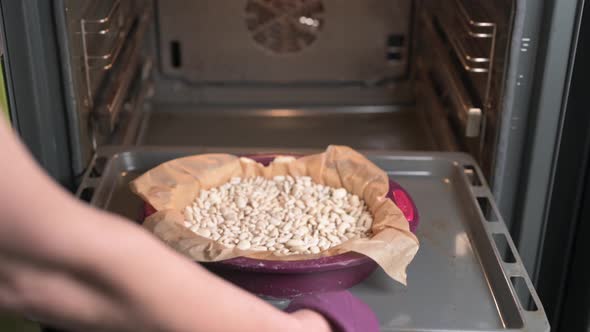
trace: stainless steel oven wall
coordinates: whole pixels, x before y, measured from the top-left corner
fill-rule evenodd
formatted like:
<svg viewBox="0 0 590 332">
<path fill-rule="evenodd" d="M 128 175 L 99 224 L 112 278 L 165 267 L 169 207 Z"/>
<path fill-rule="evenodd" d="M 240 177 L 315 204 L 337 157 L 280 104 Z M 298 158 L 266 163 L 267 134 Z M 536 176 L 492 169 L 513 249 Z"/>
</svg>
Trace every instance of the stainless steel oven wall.
<svg viewBox="0 0 590 332">
<path fill-rule="evenodd" d="M 343 105 L 409 103 L 413 101 L 409 67 L 411 61 L 410 46 L 412 42 L 411 27 L 413 0 L 332 0 L 282 1 L 242 0 L 229 1 L 207 0 L 194 1 L 184 0 L 157 1 L 159 72 L 156 93 L 156 100 L 199 105 L 211 104 L 258 105 L 315 105 L 322 104 Z"/>
<path fill-rule="evenodd" d="M 428 113 L 423 119 L 438 136 L 434 148 L 442 150 L 466 150 L 477 158 L 489 179 L 493 179 L 497 139 L 501 128 L 503 91 L 510 32 L 516 7 L 512 0 L 486 2 L 473 0 L 431 1 L 390 0 L 352 1 L 311 0 L 292 8 L 284 1 L 269 2 L 252 0 L 230 1 L 198 0 L 157 1 L 159 70 L 154 100 L 163 103 L 192 105 L 192 112 L 198 112 L 205 105 L 301 105 L 305 106 L 332 105 L 377 105 L 381 104 L 414 106 L 416 82 L 413 77 L 418 73 L 419 106 Z M 438 78 L 443 90 L 421 93 L 420 85 L 428 86 Z M 444 36 L 438 49 L 434 50 L 435 41 L 428 33 Z M 424 70 L 417 61 L 420 53 L 429 62 Z M 426 32 L 424 17 L 429 15 L 433 26 Z M 437 99 L 441 99 L 443 105 L 437 105 Z"/>
<path fill-rule="evenodd" d="M 411 66 L 412 25 L 415 2 L 410 0 L 332 1 L 211 1 L 175 1 L 156 1 L 158 43 L 154 50 L 158 57 L 158 66 L 155 72 L 155 95 L 146 107 L 146 117 L 142 123 L 138 145 L 186 145 L 271 147 L 321 148 L 328 144 L 348 144 L 360 149 L 434 150 L 437 146 L 414 112 L 414 93 Z M 297 8 L 288 8 L 293 3 L 298 3 Z M 219 130 L 220 126 L 225 127 L 222 136 Z"/>
<path fill-rule="evenodd" d="M 416 16 L 416 70 L 418 74 L 418 108 L 441 141 L 445 140 L 445 131 L 454 132 L 454 142 L 459 149 L 467 151 L 477 159 L 488 179 L 492 179 L 497 137 L 502 112 L 501 101 L 510 32 L 515 5 L 512 0 L 488 2 L 471 0 L 431 1 L 421 1 Z M 448 123 L 449 130 L 441 130 L 441 123 Z"/>
</svg>

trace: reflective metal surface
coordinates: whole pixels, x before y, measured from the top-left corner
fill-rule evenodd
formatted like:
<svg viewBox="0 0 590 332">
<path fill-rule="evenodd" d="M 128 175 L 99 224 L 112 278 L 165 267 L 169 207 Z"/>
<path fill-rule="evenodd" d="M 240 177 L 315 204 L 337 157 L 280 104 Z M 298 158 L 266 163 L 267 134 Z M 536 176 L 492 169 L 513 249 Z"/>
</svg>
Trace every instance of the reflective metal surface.
<svg viewBox="0 0 590 332">
<path fill-rule="evenodd" d="M 480 171 L 471 157 L 453 153 L 405 153 L 364 151 L 368 157 L 404 187 L 413 197 L 421 215 L 421 221 L 417 233 L 422 245 L 408 272 L 408 286 L 404 287 L 387 277 L 382 270 L 378 270 L 365 281 L 352 289 L 353 293 L 368 303 L 378 316 L 383 331 L 549 331 L 549 326 L 542 307 L 530 282 Z M 141 173 L 167 160 L 191 154 L 221 152 L 244 154 L 256 152 L 265 153 L 268 149 L 186 148 L 137 148 L 129 152 L 104 151 L 105 158 L 111 157 L 104 168 L 105 159 L 98 159 L 94 170 L 89 171 L 78 193 L 93 205 L 125 216 L 138 221 L 143 203 L 129 191 L 128 183 Z M 295 150 L 283 149 L 284 153 L 309 153 L 311 150 Z M 505 241 L 495 242 L 500 235 Z M 523 295 L 524 301 L 519 300 L 519 295 Z"/>
</svg>

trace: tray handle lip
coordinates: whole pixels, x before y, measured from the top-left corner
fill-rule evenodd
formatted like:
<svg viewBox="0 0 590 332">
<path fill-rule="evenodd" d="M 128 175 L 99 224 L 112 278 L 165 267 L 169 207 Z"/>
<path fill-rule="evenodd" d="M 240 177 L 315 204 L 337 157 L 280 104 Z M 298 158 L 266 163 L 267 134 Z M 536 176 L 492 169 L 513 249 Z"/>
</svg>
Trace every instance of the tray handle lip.
<svg viewBox="0 0 590 332">
<path fill-rule="evenodd" d="M 479 167 L 472 157 L 468 155 L 456 160 L 456 166 L 463 170 L 463 166 L 472 166 L 481 183 L 480 185 L 476 185 L 470 182 L 466 174 L 461 174 L 461 179 L 470 190 L 473 203 L 477 208 L 479 216 L 484 225 L 484 229 L 489 242 L 493 249 L 495 258 L 502 271 L 505 281 L 510 290 L 511 296 L 514 301 L 523 325 L 518 331 L 550 331 L 550 325 L 541 301 L 524 266 L 521 258 L 503 219 L 499 211 L 493 196 Z M 529 310 L 525 309 L 526 303 L 522 303 L 515 286 L 511 280 L 514 278 L 522 278 L 530 295 L 531 300 L 533 301 L 537 309 L 535 310 Z M 505 236 L 508 246 L 515 260 L 513 263 L 504 261 L 494 238 L 494 234 L 501 234 Z M 488 199 L 490 206 L 497 218 L 496 220 L 488 220 L 477 201 L 479 197 Z"/>
</svg>

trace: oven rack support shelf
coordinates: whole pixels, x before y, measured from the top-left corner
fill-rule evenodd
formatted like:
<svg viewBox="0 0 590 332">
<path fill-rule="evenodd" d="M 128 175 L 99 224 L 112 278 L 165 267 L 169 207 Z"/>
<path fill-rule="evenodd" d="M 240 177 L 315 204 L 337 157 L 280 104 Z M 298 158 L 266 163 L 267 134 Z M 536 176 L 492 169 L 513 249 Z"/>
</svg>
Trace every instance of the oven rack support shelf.
<svg viewBox="0 0 590 332">
<path fill-rule="evenodd" d="M 451 332 L 474 331 L 549 331 L 549 325 L 542 306 L 494 202 L 493 197 L 476 163 L 470 156 L 459 153 L 426 153 L 361 151 L 412 195 L 420 212 L 422 222 L 416 233 L 421 242 L 420 250 L 408 271 L 408 286 L 404 287 L 388 278 L 383 271 L 378 270 L 364 282 L 351 289 L 353 293 L 370 305 L 379 318 L 382 331 L 447 331 Z M 140 147 L 127 150 L 117 147 L 104 147 L 96 155 L 79 188 L 77 196 L 98 208 L 138 221 L 143 203 L 129 191 L 128 183 L 139 175 L 165 161 L 193 154 L 223 152 L 237 154 L 264 153 L 312 153 L 318 150 L 224 148 Z"/>
</svg>

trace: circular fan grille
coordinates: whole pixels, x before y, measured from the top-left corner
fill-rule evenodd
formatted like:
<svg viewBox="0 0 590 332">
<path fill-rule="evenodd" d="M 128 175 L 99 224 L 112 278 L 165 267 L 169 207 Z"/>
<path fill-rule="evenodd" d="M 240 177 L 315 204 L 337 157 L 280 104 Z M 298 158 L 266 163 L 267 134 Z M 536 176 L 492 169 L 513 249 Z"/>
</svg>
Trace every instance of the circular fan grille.
<svg viewBox="0 0 590 332">
<path fill-rule="evenodd" d="M 261 46 L 275 53 L 281 54 L 298 52 L 310 45 L 315 41 L 324 24 L 324 7 L 321 0 L 248 0 L 246 7 L 246 23 L 253 39 Z"/>
</svg>

